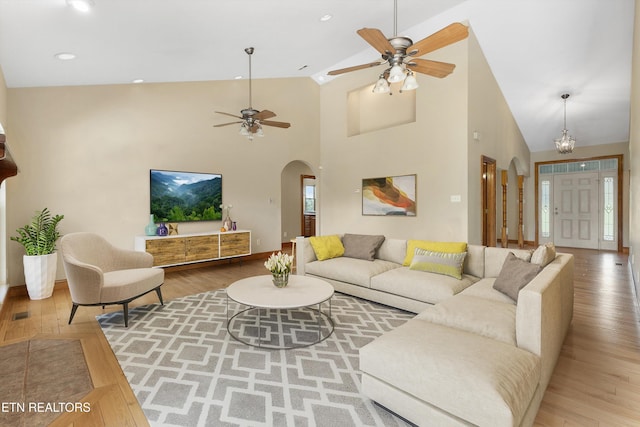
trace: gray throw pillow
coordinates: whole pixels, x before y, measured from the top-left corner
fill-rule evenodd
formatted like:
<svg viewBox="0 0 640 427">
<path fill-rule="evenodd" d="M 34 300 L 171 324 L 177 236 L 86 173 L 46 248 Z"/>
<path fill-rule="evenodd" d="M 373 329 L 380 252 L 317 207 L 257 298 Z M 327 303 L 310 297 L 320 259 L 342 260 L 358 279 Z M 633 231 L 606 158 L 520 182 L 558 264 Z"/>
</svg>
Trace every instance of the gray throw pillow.
<svg viewBox="0 0 640 427">
<path fill-rule="evenodd" d="M 343 234 L 342 241 L 345 251 L 343 256 L 373 261 L 377 250 L 385 240 L 385 236 L 381 235 L 370 235 L 348 234 Z"/>
<path fill-rule="evenodd" d="M 507 256 L 500 272 L 493 285 L 493 288 L 505 294 L 517 302 L 519 291 L 529 283 L 542 269 L 540 265 L 527 262 L 520 259 L 510 252 Z"/>
</svg>

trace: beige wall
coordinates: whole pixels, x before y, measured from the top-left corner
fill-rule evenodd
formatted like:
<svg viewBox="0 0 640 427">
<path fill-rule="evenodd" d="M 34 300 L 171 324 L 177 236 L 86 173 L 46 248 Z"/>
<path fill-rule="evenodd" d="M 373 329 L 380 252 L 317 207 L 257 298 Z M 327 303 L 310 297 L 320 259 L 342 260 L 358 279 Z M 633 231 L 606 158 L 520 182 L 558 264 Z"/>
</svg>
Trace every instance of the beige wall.
<svg viewBox="0 0 640 427">
<path fill-rule="evenodd" d="M 1 66 L 0 68 L 0 121 L 6 132 L 7 112 L 7 91 L 6 84 Z"/>
<path fill-rule="evenodd" d="M 529 152 L 492 74 L 472 30 L 468 39 L 430 54 L 428 58 L 456 64 L 455 71 L 444 80 L 418 75 L 420 87 L 416 93 L 416 122 L 347 137 L 347 96 L 350 91 L 374 83 L 381 69 L 354 72 L 344 75 L 323 87 L 321 95 L 322 133 L 321 138 L 322 162 L 320 174 L 322 207 L 320 221 L 321 234 L 349 232 L 378 233 L 400 238 L 420 238 L 438 240 L 461 240 L 476 243 L 481 242 L 480 203 L 480 159 L 482 154 L 495 158 L 500 166 L 507 168 L 514 157 L 519 157 L 527 173 Z M 411 174 L 417 174 L 417 214 L 415 218 L 362 216 L 361 211 L 361 182 L 362 178 Z M 480 143 L 473 140 L 473 129 L 483 134 Z M 451 202 L 451 196 L 461 196 L 461 202 Z"/>
<path fill-rule="evenodd" d="M 443 80 L 417 74 L 420 87 L 415 96 L 415 122 L 347 137 L 348 126 L 347 96 L 349 92 L 367 86 L 371 87 L 384 68 L 379 67 L 374 70 L 363 70 L 343 75 L 324 85 L 321 91 L 321 169 L 317 177 L 319 182 L 320 212 L 318 226 L 320 234 L 341 233 L 377 233 L 399 238 L 428 238 L 436 240 L 466 240 L 467 230 L 467 174 L 466 167 L 467 41 L 462 41 L 434 53 L 430 58 L 457 64 L 455 71 Z M 362 216 L 362 178 L 380 177 L 417 174 L 417 217 L 396 217 Z M 384 103 L 388 100 L 397 107 L 394 97 L 404 96 L 400 93 L 376 95 L 381 114 L 390 107 Z M 453 194 L 462 195 L 462 203 L 451 204 L 448 197 Z"/>
<path fill-rule="evenodd" d="M 143 234 L 149 212 L 149 168 L 222 173 L 224 203 L 233 205 L 232 216 L 240 228 L 253 230 L 253 252 L 264 252 L 279 249 L 281 242 L 281 170 L 293 160 L 302 160 L 310 164 L 318 164 L 319 122 L 319 89 L 311 79 L 253 80 L 254 109 L 271 109 L 278 114 L 277 120 L 292 122 L 290 129 L 265 128 L 265 136 L 251 142 L 238 134 L 238 125 L 214 129 L 213 125 L 234 120 L 213 111 L 236 113 L 247 106 L 247 82 L 239 81 L 13 89 L 8 89 L 8 104 L 13 156 L 20 167 L 20 174 L 7 181 L 7 228 L 13 230 L 29 221 L 35 210 L 47 207 L 53 212 L 66 215 L 60 227 L 62 232 L 93 231 L 101 233 L 118 246 L 133 248 L 134 235 Z M 24 250 L 16 243 L 8 244 L 8 278 L 11 285 L 24 283 L 21 259 Z M 179 232 L 196 232 L 219 229 L 220 223 L 180 223 Z M 64 277 L 61 264 L 57 276 Z"/>
<path fill-rule="evenodd" d="M 640 213 L 640 170 L 638 167 L 640 164 L 640 119 L 638 118 L 640 114 L 640 0 L 635 0 L 635 16 L 632 70 L 632 85 L 630 121 L 630 126 L 629 163 L 635 166 L 630 170 L 629 213 L 629 234 L 630 262 L 636 287 L 636 295 L 640 302 L 640 257 Z"/>
<path fill-rule="evenodd" d="M 502 196 L 500 171 L 509 169 L 511 164 L 515 165 L 518 174 L 528 176 L 529 150 L 501 91 L 476 39 L 471 32 L 469 54 L 469 101 L 468 106 L 469 126 L 465 136 L 468 149 L 468 171 L 469 211 L 468 242 L 478 244 L 482 242 L 481 160 L 483 155 L 495 159 L 498 172 L 496 179 L 496 201 L 497 205 L 496 234 L 499 241 L 501 235 L 502 219 Z M 508 185 L 517 187 L 517 181 L 510 180 Z M 473 139 L 474 131 L 478 133 L 479 139 Z M 511 235 L 515 231 L 517 236 L 517 230 L 509 229 Z"/>
</svg>

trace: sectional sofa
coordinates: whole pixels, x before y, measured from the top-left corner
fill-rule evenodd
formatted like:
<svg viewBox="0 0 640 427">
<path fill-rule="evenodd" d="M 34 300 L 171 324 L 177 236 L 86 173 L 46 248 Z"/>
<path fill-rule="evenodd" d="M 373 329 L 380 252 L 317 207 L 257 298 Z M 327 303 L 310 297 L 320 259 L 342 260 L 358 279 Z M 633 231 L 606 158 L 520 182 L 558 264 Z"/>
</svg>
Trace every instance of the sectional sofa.
<svg viewBox="0 0 640 427">
<path fill-rule="evenodd" d="M 344 242 L 342 255 L 321 253 L 320 261 L 309 238 L 297 238 L 296 273 L 322 278 L 333 284 L 336 291 L 417 313 L 416 317 L 370 342 L 360 349 L 360 367 L 362 378 L 362 393 L 376 402 L 417 425 L 434 426 L 464 425 L 495 426 L 532 426 L 573 315 L 573 255 L 556 253 L 552 245 L 541 246 L 534 251 L 488 247 L 463 244 L 463 262 L 458 254 L 460 247 L 440 252 L 428 248 L 442 248 L 442 242 L 426 242 L 427 250 L 420 247 L 425 242 L 372 236 L 346 234 L 338 236 L 324 236 Z M 450 267 L 460 261 L 458 277 L 452 277 Z M 381 243 L 371 246 L 376 237 Z"/>
</svg>

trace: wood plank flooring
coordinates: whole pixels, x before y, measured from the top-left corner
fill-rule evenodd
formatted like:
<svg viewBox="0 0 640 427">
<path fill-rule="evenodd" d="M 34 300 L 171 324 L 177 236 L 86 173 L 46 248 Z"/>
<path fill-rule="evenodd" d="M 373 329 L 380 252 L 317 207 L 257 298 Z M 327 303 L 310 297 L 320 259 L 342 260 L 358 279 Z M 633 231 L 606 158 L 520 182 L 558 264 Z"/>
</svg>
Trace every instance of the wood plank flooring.
<svg viewBox="0 0 640 427">
<path fill-rule="evenodd" d="M 536 419 L 535 426 L 640 426 L 640 318 L 626 255 L 588 250 L 563 249 L 575 254 L 575 294 L 574 317 L 560 357 Z M 57 285 L 53 296 L 46 300 L 30 301 L 26 295 L 14 292 L 7 297 L 0 313 L 0 346 L 34 337 L 71 337 L 81 339 L 95 388 L 84 400 L 91 403 L 91 412 L 64 414 L 57 418 L 52 426 L 144 426 L 148 424 L 94 316 L 108 311 L 121 310 L 118 306 L 107 307 L 104 311 L 99 307 L 80 307 L 71 326 L 67 324 L 71 304 L 68 288 L 62 283 Z M 265 273 L 262 259 L 189 270 L 168 271 L 163 289 L 165 300 L 225 287 L 241 278 Z M 158 303 L 155 294 L 150 294 L 133 302 L 131 306 Z M 14 315 L 29 312 L 28 318 L 13 321 Z"/>
</svg>

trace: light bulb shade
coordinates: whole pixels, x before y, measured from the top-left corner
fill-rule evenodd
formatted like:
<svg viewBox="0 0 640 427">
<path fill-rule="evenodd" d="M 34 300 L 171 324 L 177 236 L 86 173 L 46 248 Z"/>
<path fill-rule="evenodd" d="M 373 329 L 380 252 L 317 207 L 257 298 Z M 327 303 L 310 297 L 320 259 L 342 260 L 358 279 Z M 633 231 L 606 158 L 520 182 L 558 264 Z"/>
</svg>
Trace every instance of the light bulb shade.
<svg viewBox="0 0 640 427">
<path fill-rule="evenodd" d="M 405 73 L 402 67 L 397 64 L 392 66 L 389 73 L 388 82 L 391 83 L 396 83 L 402 81 L 405 77 Z"/>
<path fill-rule="evenodd" d="M 559 138 L 554 140 L 558 153 L 565 154 L 572 153 L 575 145 L 576 140 L 568 134 L 568 129 L 562 129 L 562 136 Z"/>
<path fill-rule="evenodd" d="M 239 133 L 244 136 L 249 136 L 250 134 L 246 126 L 246 123 L 242 123 L 241 127 L 240 128 Z"/>
<path fill-rule="evenodd" d="M 414 90 L 418 88 L 419 86 L 413 72 L 409 72 L 407 76 L 401 89 L 401 91 L 405 91 Z"/>
<path fill-rule="evenodd" d="M 264 133 L 261 125 L 259 123 L 257 126 L 257 129 L 255 133 L 257 136 L 262 137 L 264 136 Z"/>
<path fill-rule="evenodd" d="M 390 92 L 390 88 L 388 83 L 387 80 L 385 80 L 383 76 L 381 76 L 376 83 L 373 88 L 372 92 L 375 93 L 388 93 Z"/>
</svg>

